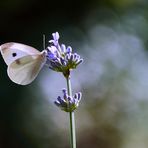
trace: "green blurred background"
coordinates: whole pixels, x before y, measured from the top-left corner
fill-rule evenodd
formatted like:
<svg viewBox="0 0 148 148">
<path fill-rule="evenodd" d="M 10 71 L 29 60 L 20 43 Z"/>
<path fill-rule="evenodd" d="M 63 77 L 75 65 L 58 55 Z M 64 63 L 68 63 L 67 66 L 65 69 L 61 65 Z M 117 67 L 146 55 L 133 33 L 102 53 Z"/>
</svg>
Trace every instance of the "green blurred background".
<svg viewBox="0 0 148 148">
<path fill-rule="evenodd" d="M 58 1 L 42 0 L 0 0 L 0 44 L 12 41 L 23 43 L 34 47 L 41 51 L 43 48 L 43 34 L 46 34 L 46 44 L 52 38 L 51 34 L 57 30 L 60 34 L 60 42 L 72 46 L 74 51 L 78 52 L 84 59 L 84 63 L 72 72 L 72 80 L 73 92 L 82 91 L 83 97 L 80 106 L 76 112 L 77 148 L 148 148 L 148 51 L 148 0 L 93 0 L 89 1 L 81 0 L 64 0 Z M 69 148 L 69 123 L 68 114 L 60 111 L 53 103 L 57 96 L 61 94 L 61 89 L 67 86 L 63 77 L 60 73 L 53 72 L 45 67 L 40 73 L 37 78 L 32 84 L 25 86 L 20 86 L 11 82 L 7 75 L 6 71 L 7 67 L 2 58 L 0 58 L 0 144 L 0 148 Z"/>
</svg>

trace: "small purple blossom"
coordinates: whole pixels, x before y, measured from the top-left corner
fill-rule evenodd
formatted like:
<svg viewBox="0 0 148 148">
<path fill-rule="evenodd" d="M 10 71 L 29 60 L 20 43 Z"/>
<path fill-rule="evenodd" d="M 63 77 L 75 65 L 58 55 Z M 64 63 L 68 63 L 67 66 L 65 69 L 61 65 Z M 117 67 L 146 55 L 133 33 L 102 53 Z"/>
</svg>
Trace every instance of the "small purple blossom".
<svg viewBox="0 0 148 148">
<path fill-rule="evenodd" d="M 52 45 L 47 47 L 47 59 L 46 66 L 47 64 L 49 68 L 56 71 L 61 72 L 65 75 L 63 76 L 69 76 L 69 73 L 71 69 L 75 69 L 81 62 L 82 64 L 83 59 L 76 53 L 72 53 L 72 48 L 69 46 L 67 47 L 63 44 L 60 45 L 59 42 L 59 33 L 57 32 L 52 34 L 53 38 L 54 39 L 49 41 L 49 43 L 53 44 Z"/>
<path fill-rule="evenodd" d="M 52 33 L 53 39 L 54 40 L 50 40 L 49 43 L 53 43 L 53 45 L 57 47 L 59 44 L 58 42 L 59 38 L 59 33 L 57 31 L 56 33 Z"/>
<path fill-rule="evenodd" d="M 62 90 L 63 94 L 63 97 L 58 96 L 57 100 L 54 102 L 57 106 L 61 108 L 61 110 L 63 110 L 67 112 L 71 112 L 75 110 L 79 105 L 79 103 L 81 99 L 82 95 L 81 92 L 75 93 L 75 95 L 73 97 L 69 96 L 66 89 L 64 89 Z"/>
</svg>

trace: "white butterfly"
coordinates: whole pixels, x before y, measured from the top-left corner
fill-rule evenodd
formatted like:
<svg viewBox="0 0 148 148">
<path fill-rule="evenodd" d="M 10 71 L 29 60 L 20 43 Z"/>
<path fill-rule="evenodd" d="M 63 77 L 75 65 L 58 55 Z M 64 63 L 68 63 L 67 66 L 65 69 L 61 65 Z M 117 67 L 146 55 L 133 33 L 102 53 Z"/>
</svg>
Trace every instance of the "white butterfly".
<svg viewBox="0 0 148 148">
<path fill-rule="evenodd" d="M 44 50 L 41 52 L 34 48 L 30 46 L 18 43 L 10 42 L 11 43 L 6 43 L 1 45 L 0 48 L 1 53 L 4 60 L 8 67 L 7 70 L 8 75 L 11 80 L 16 83 L 22 85 L 26 85 L 32 82 L 36 77 L 43 66 L 46 62 L 46 51 Z"/>
</svg>

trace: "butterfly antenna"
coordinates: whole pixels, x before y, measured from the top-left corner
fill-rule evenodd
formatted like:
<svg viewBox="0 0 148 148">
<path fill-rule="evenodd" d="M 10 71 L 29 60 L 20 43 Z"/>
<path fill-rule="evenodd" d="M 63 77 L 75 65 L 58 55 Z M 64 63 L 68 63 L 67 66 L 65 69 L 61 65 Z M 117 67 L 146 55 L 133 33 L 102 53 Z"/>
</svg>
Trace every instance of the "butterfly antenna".
<svg viewBox="0 0 148 148">
<path fill-rule="evenodd" d="M 46 47 L 46 41 L 45 34 L 43 34 L 43 47 L 44 51 Z"/>
</svg>

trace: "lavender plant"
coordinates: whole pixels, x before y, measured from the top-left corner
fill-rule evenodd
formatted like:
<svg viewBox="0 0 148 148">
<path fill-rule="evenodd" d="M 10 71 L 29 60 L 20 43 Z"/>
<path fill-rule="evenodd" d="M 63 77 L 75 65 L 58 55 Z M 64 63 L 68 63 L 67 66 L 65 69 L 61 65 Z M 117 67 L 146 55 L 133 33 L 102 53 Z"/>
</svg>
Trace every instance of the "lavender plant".
<svg viewBox="0 0 148 148">
<path fill-rule="evenodd" d="M 58 72 L 62 72 L 64 77 L 65 77 L 67 84 L 67 90 L 65 89 L 62 90 L 63 94 L 63 97 L 59 96 L 58 96 L 56 101 L 54 103 L 62 110 L 69 113 L 70 123 L 71 148 L 76 148 L 76 141 L 75 126 L 75 122 L 74 111 L 79 105 L 80 100 L 82 95 L 81 92 L 76 93 L 73 97 L 72 92 L 70 77 L 70 74 L 71 70 L 76 68 L 83 60 L 77 53 L 72 53 L 72 49 L 69 45 L 67 48 L 64 44 L 59 45 L 59 36 L 58 32 L 52 34 L 53 36 L 53 40 L 50 40 L 49 43 L 53 44 L 47 48 L 47 61 L 46 63 L 50 69 L 51 69 Z"/>
</svg>

